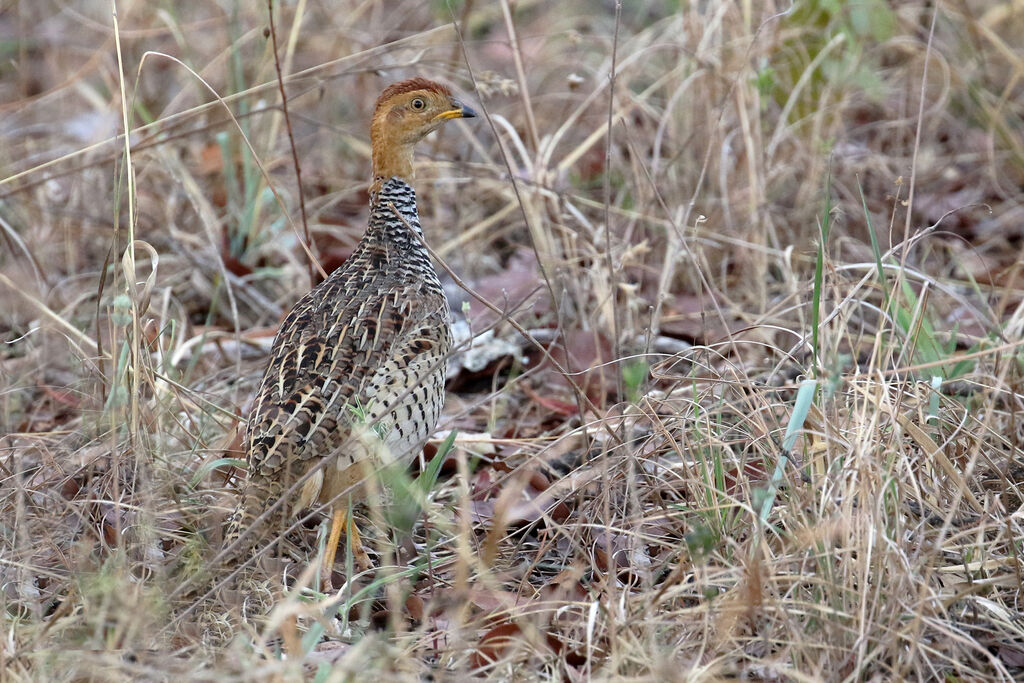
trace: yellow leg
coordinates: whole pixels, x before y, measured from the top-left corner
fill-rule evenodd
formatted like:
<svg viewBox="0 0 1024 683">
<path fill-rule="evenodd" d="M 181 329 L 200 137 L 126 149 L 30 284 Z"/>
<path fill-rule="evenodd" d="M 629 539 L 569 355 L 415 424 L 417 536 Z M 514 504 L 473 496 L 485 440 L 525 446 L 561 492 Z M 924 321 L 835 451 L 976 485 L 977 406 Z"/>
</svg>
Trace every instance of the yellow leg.
<svg viewBox="0 0 1024 683">
<path fill-rule="evenodd" d="M 347 510 L 337 505 L 333 512 L 331 529 L 327 543 L 323 567 L 324 574 L 329 576 L 333 568 L 342 530 L 346 528 L 348 519 Z M 346 529 L 356 564 L 361 570 L 371 569 L 372 565 L 363 547 L 360 535 L 353 520 L 350 529 Z"/>
<path fill-rule="evenodd" d="M 326 551 L 323 564 L 324 573 L 329 574 L 333 568 L 337 549 L 340 539 L 341 532 L 346 522 L 347 514 L 344 509 L 336 507 L 333 512 L 332 522 L 326 547 Z"/>
</svg>

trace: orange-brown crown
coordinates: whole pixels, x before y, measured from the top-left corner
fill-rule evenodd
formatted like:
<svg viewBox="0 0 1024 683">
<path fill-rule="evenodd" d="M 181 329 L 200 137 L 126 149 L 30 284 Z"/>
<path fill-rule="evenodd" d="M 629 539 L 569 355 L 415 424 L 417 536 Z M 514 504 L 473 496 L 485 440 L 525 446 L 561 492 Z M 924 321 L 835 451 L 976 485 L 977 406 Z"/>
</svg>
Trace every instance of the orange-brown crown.
<svg viewBox="0 0 1024 683">
<path fill-rule="evenodd" d="M 414 78 L 393 84 L 383 91 L 377 101 L 371 125 L 374 182 L 371 193 L 377 189 L 383 181 L 391 177 L 399 177 L 410 183 L 413 178 L 413 147 L 419 140 L 451 119 L 475 117 L 475 112 L 455 98 L 449 88 L 441 84 L 421 78 Z"/>
<path fill-rule="evenodd" d="M 385 89 L 378 98 L 375 107 L 375 111 L 380 109 L 381 105 L 393 97 L 400 94 L 421 90 L 437 93 L 441 95 L 450 97 L 452 93 L 448 87 L 442 84 L 420 77 L 416 77 L 392 84 Z"/>
</svg>

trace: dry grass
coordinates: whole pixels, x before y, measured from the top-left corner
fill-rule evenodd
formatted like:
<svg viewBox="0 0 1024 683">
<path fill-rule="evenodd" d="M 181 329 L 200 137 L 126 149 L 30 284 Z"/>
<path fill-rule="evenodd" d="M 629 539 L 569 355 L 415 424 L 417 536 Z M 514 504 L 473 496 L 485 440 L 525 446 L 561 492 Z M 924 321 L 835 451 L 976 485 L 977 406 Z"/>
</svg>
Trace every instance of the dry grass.
<svg viewBox="0 0 1024 683">
<path fill-rule="evenodd" d="M 1024 289 L 1019 276 L 1024 216 L 1024 12 L 1016 2 L 860 3 L 626 3 L 617 24 L 613 2 L 434 2 L 291 3 L 276 8 L 275 33 L 306 204 L 304 226 L 262 3 L 116 2 L 65 3 L 41 1 L 2 12 L 0 204 L 0 445 L 3 633 L 0 678 L 15 680 L 386 680 L 533 679 L 1012 680 L 1024 675 L 1022 449 Z M 230 582 L 216 565 L 218 527 L 234 499 L 235 435 L 279 318 L 311 282 L 305 242 L 327 270 L 357 242 L 366 218 L 367 116 L 382 85 L 415 74 L 450 80 L 489 116 L 452 127 L 424 146 L 418 180 L 424 224 L 433 248 L 472 290 L 507 313 L 499 318 L 452 282 L 453 311 L 504 343 L 501 358 L 454 375 L 442 427 L 461 436 L 412 531 L 395 534 L 397 500 L 360 513 L 378 551 L 376 571 L 339 577 L 340 590 L 318 594 L 302 572 L 319 543 L 312 520 L 286 538 L 291 579 L 273 562 L 250 563 Z M 392 474 L 386 488 L 403 490 L 405 474 Z"/>
</svg>

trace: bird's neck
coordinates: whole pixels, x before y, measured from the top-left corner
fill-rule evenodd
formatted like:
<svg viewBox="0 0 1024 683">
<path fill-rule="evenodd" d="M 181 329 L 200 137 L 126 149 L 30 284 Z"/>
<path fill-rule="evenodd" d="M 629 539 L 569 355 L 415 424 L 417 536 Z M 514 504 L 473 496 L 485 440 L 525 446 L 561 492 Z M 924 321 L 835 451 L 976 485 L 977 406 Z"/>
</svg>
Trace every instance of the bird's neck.
<svg viewBox="0 0 1024 683">
<path fill-rule="evenodd" d="M 413 145 L 388 139 L 383 133 L 383 122 L 376 120 L 371 125 L 372 166 L 373 172 L 371 189 L 371 197 L 380 190 L 385 181 L 393 177 L 399 178 L 409 185 L 413 183 L 414 178 L 413 157 Z"/>
<path fill-rule="evenodd" d="M 423 249 L 422 240 L 423 234 L 418 215 L 415 192 L 411 185 L 400 178 L 391 177 L 381 180 L 378 188 L 371 195 L 371 211 L 369 225 L 369 230 L 373 235 L 399 247 L 419 250 Z"/>
<path fill-rule="evenodd" d="M 397 178 L 389 178 L 383 182 L 371 202 L 371 210 L 368 228 L 352 258 L 355 263 L 362 262 L 371 265 L 370 272 L 385 273 L 404 282 L 425 286 L 428 290 L 441 291 L 441 285 L 425 244 L 417 210 L 415 191 L 409 184 Z"/>
</svg>

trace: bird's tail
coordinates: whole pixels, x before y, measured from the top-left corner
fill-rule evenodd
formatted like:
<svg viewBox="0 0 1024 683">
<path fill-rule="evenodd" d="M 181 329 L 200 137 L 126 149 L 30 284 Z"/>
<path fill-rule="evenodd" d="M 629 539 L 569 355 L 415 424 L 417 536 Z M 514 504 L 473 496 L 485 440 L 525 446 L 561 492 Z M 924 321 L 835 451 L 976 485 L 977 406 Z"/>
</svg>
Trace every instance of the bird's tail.
<svg viewBox="0 0 1024 683">
<path fill-rule="evenodd" d="M 250 472 L 250 478 L 246 482 L 234 510 L 225 522 L 224 549 L 232 549 L 231 556 L 235 558 L 243 557 L 257 546 L 273 529 L 284 528 L 280 523 L 285 520 L 286 506 L 281 504 L 277 509 L 272 509 L 282 496 L 283 489 L 279 481 L 271 478 L 252 477 Z"/>
</svg>

